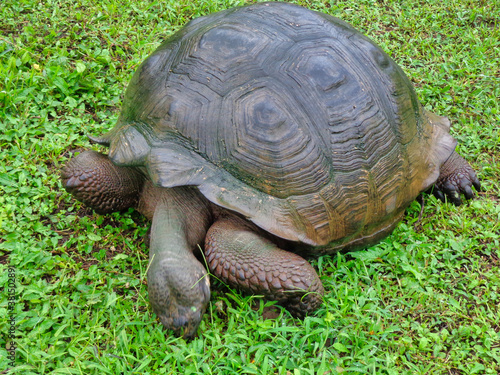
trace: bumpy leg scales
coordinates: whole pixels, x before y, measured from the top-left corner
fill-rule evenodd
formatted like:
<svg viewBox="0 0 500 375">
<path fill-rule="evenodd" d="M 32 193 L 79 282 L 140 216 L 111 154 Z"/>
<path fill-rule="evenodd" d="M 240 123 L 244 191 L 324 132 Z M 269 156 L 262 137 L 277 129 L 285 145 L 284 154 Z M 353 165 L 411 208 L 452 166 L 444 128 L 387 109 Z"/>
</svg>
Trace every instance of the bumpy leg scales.
<svg viewBox="0 0 500 375">
<path fill-rule="evenodd" d="M 210 227 L 205 240 L 205 254 L 210 270 L 214 275 L 233 286 L 255 294 L 263 294 L 267 299 L 276 300 L 293 314 L 300 317 L 317 309 L 321 303 L 324 290 L 321 282 L 312 266 L 300 256 L 280 249 L 272 242 L 259 234 L 258 230 L 252 225 L 241 219 L 234 217 L 226 217 L 220 219 Z"/>
<path fill-rule="evenodd" d="M 106 213 L 123 210 L 132 207 L 136 206 L 145 177 L 134 168 L 122 167 L 117 166 L 105 155 L 92 151 L 84 151 L 68 162 L 61 172 L 61 177 L 64 188 L 78 200 L 90 207 L 99 213 Z"/>
<path fill-rule="evenodd" d="M 474 196 L 472 185 L 478 192 L 481 186 L 475 172 L 469 164 L 461 156 L 454 152 L 444 164 L 441 168 L 439 177 L 434 187 L 433 191 L 437 198 L 443 201 L 445 200 L 445 195 L 456 205 L 460 205 L 461 201 L 460 194 L 464 194 L 466 199 L 472 199 Z"/>
</svg>

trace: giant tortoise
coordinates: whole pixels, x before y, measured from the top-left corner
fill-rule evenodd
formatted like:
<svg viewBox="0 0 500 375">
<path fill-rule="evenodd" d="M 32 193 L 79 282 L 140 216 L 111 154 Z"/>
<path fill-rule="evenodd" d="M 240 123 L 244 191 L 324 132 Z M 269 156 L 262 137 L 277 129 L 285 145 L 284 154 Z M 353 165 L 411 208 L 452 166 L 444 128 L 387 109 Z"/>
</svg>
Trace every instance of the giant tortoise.
<svg viewBox="0 0 500 375">
<path fill-rule="evenodd" d="M 423 191 L 433 186 L 437 195 L 460 205 L 460 194 L 469 199 L 480 184 L 471 166 L 455 152 L 456 141 L 449 134 L 450 121 L 423 109 L 407 76 L 379 46 L 340 19 L 287 3 L 261 3 L 227 10 L 195 19 L 165 41 L 137 70 L 127 89 L 119 118 L 112 131 L 90 140 L 109 147 L 108 155 L 87 150 L 71 160 L 62 171 L 63 186 L 78 199 L 101 214 L 135 207 L 152 221 L 150 240 L 150 260 L 147 276 L 150 303 L 162 323 L 180 335 L 191 338 L 196 332 L 211 295 L 205 262 L 213 275 L 231 285 L 275 299 L 298 317 L 315 310 L 321 303 L 324 290 L 314 268 L 297 253 L 322 254 L 368 247 L 388 235 L 397 226 L 409 204 Z M 196 252 L 201 247 L 204 257 Z"/>
</svg>

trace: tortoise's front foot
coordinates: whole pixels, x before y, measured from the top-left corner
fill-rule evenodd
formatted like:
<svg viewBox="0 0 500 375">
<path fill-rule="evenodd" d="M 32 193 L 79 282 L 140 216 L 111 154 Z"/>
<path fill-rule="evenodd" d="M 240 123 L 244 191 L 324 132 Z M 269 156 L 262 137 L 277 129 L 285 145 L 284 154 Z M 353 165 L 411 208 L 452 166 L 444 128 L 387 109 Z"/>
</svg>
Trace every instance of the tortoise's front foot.
<svg viewBox="0 0 500 375">
<path fill-rule="evenodd" d="M 475 172 L 472 168 L 461 156 L 454 152 L 441 168 L 439 177 L 434 186 L 433 192 L 438 199 L 445 201 L 445 195 L 457 206 L 461 204 L 460 194 L 464 194 L 466 199 L 472 199 L 474 196 L 472 185 L 479 192 L 481 186 Z"/>
<path fill-rule="evenodd" d="M 205 270 L 200 263 L 193 260 L 193 263 L 184 266 L 174 261 L 174 262 L 167 258 L 156 261 L 153 259 L 148 272 L 148 288 L 149 298 L 153 311 L 158 317 L 160 321 L 167 329 L 171 329 L 177 336 L 181 336 L 187 339 L 192 338 L 196 333 L 210 298 L 210 290 L 209 279 Z"/>
<path fill-rule="evenodd" d="M 324 291 L 321 281 L 312 266 L 303 258 L 293 253 L 285 251 L 279 248 L 271 241 L 260 234 L 258 229 L 244 220 L 236 217 L 228 217 L 220 219 L 212 225 L 207 234 L 205 241 L 205 253 L 209 268 L 214 275 L 233 286 L 255 294 L 261 294 L 271 300 L 275 300 L 290 311 L 294 316 L 301 317 L 316 310 L 322 303 Z"/>
<path fill-rule="evenodd" d="M 106 213 L 123 210 L 135 206 L 139 198 L 140 192 L 145 178 L 134 168 L 116 166 L 106 155 L 92 151 L 84 151 L 69 161 L 61 171 L 61 176 L 63 187 L 79 201 L 94 209 L 97 213 Z"/>
</svg>

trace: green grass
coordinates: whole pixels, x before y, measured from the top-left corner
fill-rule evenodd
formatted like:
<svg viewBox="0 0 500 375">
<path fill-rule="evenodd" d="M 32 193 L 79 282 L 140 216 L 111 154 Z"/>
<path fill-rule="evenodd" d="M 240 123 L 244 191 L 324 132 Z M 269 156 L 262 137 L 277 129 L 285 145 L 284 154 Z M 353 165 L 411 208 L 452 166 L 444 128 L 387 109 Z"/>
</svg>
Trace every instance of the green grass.
<svg viewBox="0 0 500 375">
<path fill-rule="evenodd" d="M 17 285 L 15 305 L 17 357 L 10 374 L 324 374 L 500 374 L 500 101 L 500 4 L 498 0 L 367 1 L 304 1 L 300 4 L 343 18 L 375 40 L 401 65 L 415 85 L 423 105 L 453 120 L 453 134 L 459 141 L 458 151 L 478 170 L 484 189 L 475 201 L 457 208 L 425 194 L 422 215 L 420 203 L 414 201 L 395 233 L 367 251 L 323 257 L 314 262 L 327 291 L 323 305 L 314 316 L 294 321 L 288 312 L 258 298 L 244 295 L 213 282 L 212 300 L 196 339 L 188 342 L 164 333 L 148 305 L 145 271 L 147 266 L 146 236 L 148 223 L 135 212 L 100 216 L 83 207 L 62 190 L 57 172 L 76 149 L 91 148 L 84 134 L 97 135 L 112 127 L 117 117 L 125 87 L 138 64 L 165 38 L 192 18 L 245 3 L 241 1 L 108 1 L 4 0 L 0 3 L 0 246 L 0 284 L 5 287 L 0 297 L 0 372 L 10 368 L 6 350 L 8 323 L 8 265 L 14 268 Z"/>
</svg>

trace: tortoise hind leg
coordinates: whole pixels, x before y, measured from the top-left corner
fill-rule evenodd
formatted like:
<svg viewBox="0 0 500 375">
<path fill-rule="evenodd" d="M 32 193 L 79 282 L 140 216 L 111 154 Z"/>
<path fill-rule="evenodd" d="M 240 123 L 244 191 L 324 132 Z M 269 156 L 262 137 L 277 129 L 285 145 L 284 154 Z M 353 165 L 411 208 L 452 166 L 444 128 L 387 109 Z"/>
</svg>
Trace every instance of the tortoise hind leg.
<svg viewBox="0 0 500 375">
<path fill-rule="evenodd" d="M 455 205 L 460 205 L 461 201 L 460 194 L 463 193 L 466 199 L 472 199 L 474 195 L 472 188 L 473 185 L 478 192 L 480 189 L 480 182 L 477 177 L 475 172 L 469 164 L 459 155 L 455 151 L 442 166 L 440 170 L 440 174 L 433 191 L 437 198 L 443 201 L 445 200 L 445 193 Z"/>
<path fill-rule="evenodd" d="M 135 207 L 138 201 L 140 192 L 145 179 L 140 172 L 133 168 L 115 166 L 107 156 L 93 151 L 85 151 L 69 161 L 61 171 L 61 177 L 64 188 L 78 200 L 90 207 L 99 213 L 106 213 L 123 210 L 131 207 Z"/>
<path fill-rule="evenodd" d="M 210 271 L 217 277 L 233 286 L 255 294 L 263 294 L 266 298 L 277 301 L 284 306 L 295 316 L 302 316 L 317 309 L 321 303 L 324 290 L 319 278 L 312 266 L 300 256 L 280 249 L 271 241 L 259 234 L 259 229 L 242 219 L 235 217 L 223 217 L 214 223 L 210 228 L 205 239 L 205 253 Z"/>
</svg>

